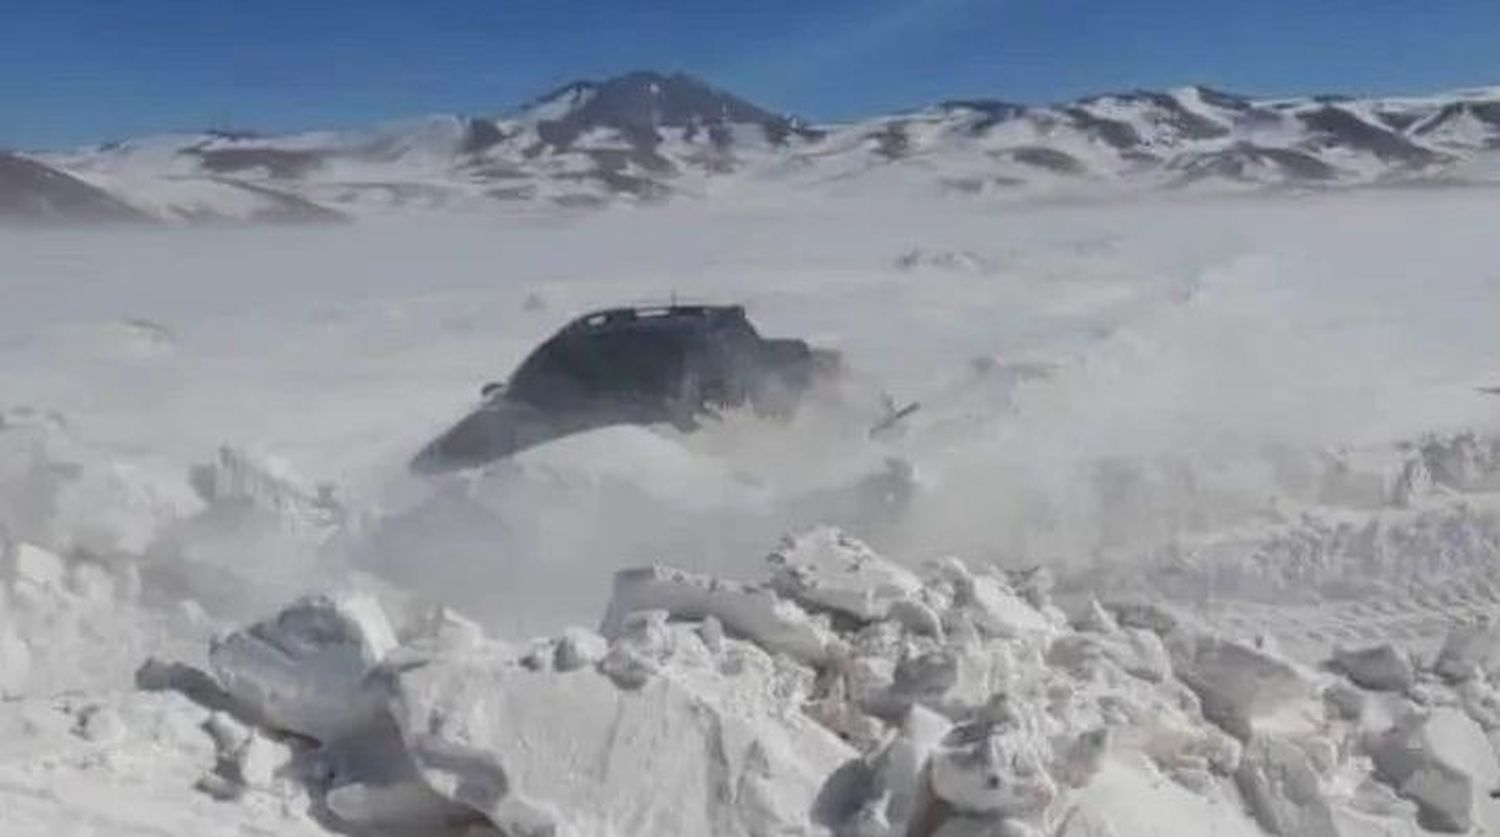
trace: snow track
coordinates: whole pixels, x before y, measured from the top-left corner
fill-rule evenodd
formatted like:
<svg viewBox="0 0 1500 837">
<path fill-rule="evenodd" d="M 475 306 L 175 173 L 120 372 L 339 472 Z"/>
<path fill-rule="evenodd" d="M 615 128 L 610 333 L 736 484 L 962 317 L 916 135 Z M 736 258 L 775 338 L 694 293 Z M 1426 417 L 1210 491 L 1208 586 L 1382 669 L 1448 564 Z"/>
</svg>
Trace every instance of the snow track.
<svg viewBox="0 0 1500 837">
<path fill-rule="evenodd" d="M 1470 495 L 1458 500 L 1427 501 L 1429 508 L 1358 512 L 1328 509 L 1304 511 L 1297 522 L 1190 545 L 1173 545 L 1170 558 L 1157 557 L 1121 574 L 1165 602 L 1189 609 L 1201 621 L 1236 636 L 1270 636 L 1299 657 L 1321 659 L 1335 648 L 1393 642 L 1428 652 L 1454 625 L 1500 619 L 1500 495 Z"/>
</svg>

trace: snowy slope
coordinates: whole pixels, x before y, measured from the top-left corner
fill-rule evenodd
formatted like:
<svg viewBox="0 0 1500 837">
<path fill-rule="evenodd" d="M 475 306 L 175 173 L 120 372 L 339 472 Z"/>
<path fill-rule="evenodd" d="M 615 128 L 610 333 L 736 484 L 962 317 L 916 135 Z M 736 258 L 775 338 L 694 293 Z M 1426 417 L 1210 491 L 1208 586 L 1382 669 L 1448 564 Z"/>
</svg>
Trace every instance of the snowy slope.
<svg viewBox="0 0 1500 837">
<path fill-rule="evenodd" d="M 142 222 L 149 218 L 107 191 L 93 186 L 85 181 L 33 158 L 0 152 L 0 221 L 7 222 L 99 223 Z"/>
</svg>

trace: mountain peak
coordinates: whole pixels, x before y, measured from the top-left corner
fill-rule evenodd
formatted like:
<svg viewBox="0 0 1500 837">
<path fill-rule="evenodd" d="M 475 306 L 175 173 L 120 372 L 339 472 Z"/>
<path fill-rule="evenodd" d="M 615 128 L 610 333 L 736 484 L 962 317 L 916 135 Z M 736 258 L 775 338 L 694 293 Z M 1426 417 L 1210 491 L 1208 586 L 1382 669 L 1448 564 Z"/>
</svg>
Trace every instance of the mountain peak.
<svg viewBox="0 0 1500 837">
<path fill-rule="evenodd" d="M 638 70 L 603 80 L 581 80 L 562 86 L 523 109 L 525 115 L 537 120 L 545 140 L 554 145 L 565 146 L 582 133 L 595 127 L 605 127 L 632 134 L 653 134 L 658 127 L 689 127 L 703 125 L 752 124 L 771 129 L 785 129 L 791 124 L 789 120 L 686 73 Z"/>
<path fill-rule="evenodd" d="M 767 114 L 759 108 L 734 95 L 686 73 L 665 73 L 647 70 L 638 70 L 601 81 L 591 83 L 599 96 L 613 100 L 611 104 L 626 105 L 649 103 L 657 109 L 660 124 L 679 125 L 692 118 L 707 120 L 725 117 L 725 121 L 752 121 Z M 750 118 L 727 118 L 740 115 Z"/>
<path fill-rule="evenodd" d="M 1252 100 L 1247 96 L 1202 84 L 1198 84 L 1183 88 L 1183 92 L 1193 96 L 1205 104 L 1225 110 L 1232 111 L 1242 111 L 1249 110 L 1252 106 Z"/>
</svg>

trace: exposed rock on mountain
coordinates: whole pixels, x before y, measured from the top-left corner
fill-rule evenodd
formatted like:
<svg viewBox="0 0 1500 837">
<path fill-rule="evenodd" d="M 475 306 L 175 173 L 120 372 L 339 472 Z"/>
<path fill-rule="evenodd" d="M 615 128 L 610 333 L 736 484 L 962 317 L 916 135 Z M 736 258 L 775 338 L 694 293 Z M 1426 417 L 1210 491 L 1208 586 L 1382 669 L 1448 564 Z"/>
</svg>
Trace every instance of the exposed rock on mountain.
<svg viewBox="0 0 1500 837">
<path fill-rule="evenodd" d="M 272 136 L 219 132 L 152 137 L 10 163 L 51 168 L 90 196 L 68 205 L 94 205 L 93 215 L 143 215 L 170 221 L 309 221 L 392 211 L 598 206 L 708 196 L 734 186 L 809 191 L 898 188 L 1002 199 L 1063 195 L 1076 199 L 1182 186 L 1202 190 L 1491 183 L 1500 171 L 1500 89 L 1482 89 L 1418 98 L 1355 99 L 1335 96 L 1260 100 L 1203 87 L 1105 94 L 1045 107 L 982 99 L 946 101 L 925 109 L 818 127 L 766 109 L 687 75 L 636 72 L 606 80 L 573 82 L 502 116 L 437 116 L 361 130 Z M 4 216 L 32 220 L 68 216 L 33 200 Z"/>
<path fill-rule="evenodd" d="M 108 193 L 68 174 L 26 157 L 0 151 L 0 222 L 39 222 L 82 223 L 146 221 L 148 216 L 132 208 Z"/>
</svg>

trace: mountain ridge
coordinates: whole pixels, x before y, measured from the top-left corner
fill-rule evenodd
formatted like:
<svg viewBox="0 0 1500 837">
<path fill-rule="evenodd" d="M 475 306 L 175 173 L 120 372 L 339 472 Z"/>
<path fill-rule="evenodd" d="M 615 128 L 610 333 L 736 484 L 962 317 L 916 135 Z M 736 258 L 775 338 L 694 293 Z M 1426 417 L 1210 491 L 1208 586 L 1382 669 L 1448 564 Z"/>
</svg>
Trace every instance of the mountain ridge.
<svg viewBox="0 0 1500 837">
<path fill-rule="evenodd" d="M 1429 96 L 1353 97 L 1338 95 L 1258 98 L 1202 85 L 1108 92 L 1043 106 L 984 98 L 943 100 L 920 108 L 845 122 L 814 124 L 754 103 L 690 75 L 642 70 L 614 77 L 570 82 L 498 115 L 442 114 L 350 130 L 264 135 L 247 132 L 203 131 L 143 137 L 69 151 L 25 155 L 21 158 L 104 195 L 142 217 L 165 222 L 336 220 L 386 212 L 591 207 L 718 195 L 737 187 L 834 191 L 886 188 L 892 184 L 944 194 L 1005 200 L 1062 194 L 1083 196 L 1181 189 L 1242 191 L 1438 184 L 1491 185 L 1500 182 L 1500 88 L 1474 88 Z M 34 178 L 21 187 L 0 183 L 0 203 L 10 206 L 54 205 Z M 90 220 L 52 211 L 45 220 Z"/>
</svg>

